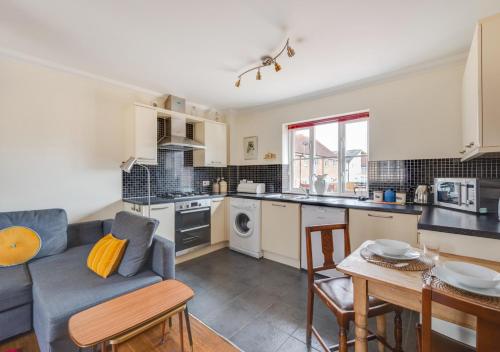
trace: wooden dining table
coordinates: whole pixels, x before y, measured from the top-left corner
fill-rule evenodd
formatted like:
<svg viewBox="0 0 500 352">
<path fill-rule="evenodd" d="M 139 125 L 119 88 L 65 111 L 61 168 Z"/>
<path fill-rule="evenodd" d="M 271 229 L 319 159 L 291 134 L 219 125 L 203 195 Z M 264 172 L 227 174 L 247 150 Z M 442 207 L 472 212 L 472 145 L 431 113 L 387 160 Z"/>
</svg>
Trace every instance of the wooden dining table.
<svg viewBox="0 0 500 352">
<path fill-rule="evenodd" d="M 337 265 L 337 270 L 347 275 L 352 276 L 354 295 L 355 327 L 355 352 L 368 352 L 367 341 L 368 332 L 367 325 L 368 295 L 410 310 L 420 312 L 422 308 L 422 271 L 405 271 L 381 266 L 367 261 L 361 257 L 360 250 L 373 241 L 367 241 Z M 433 317 L 453 323 L 466 328 L 476 329 L 476 317 L 439 304 L 434 303 L 432 309 Z M 500 271 L 500 262 L 486 260 L 449 254 L 441 253 L 438 261 L 443 262 L 451 260 L 457 260 L 485 266 Z M 491 342 L 497 344 L 496 340 Z"/>
</svg>

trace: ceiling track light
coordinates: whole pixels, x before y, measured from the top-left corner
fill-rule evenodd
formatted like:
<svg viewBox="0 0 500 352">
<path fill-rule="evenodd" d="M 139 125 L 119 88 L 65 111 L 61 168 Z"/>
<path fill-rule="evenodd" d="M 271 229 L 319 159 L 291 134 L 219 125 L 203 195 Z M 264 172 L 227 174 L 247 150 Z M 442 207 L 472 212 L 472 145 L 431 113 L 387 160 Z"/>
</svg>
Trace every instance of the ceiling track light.
<svg viewBox="0 0 500 352">
<path fill-rule="evenodd" d="M 287 39 L 285 46 L 280 50 L 278 54 L 274 56 L 275 57 L 266 55 L 261 58 L 261 64 L 257 66 L 251 68 L 240 74 L 235 84 L 235 87 L 239 88 L 241 83 L 241 78 L 246 74 L 257 69 L 256 80 L 261 80 L 262 78 L 260 70 L 262 68 L 274 64 L 274 68 L 276 72 L 280 71 L 282 67 L 277 61 L 277 60 L 286 50 L 288 57 L 292 58 L 295 54 L 295 50 L 291 47 L 289 43 L 289 39 Z"/>
</svg>

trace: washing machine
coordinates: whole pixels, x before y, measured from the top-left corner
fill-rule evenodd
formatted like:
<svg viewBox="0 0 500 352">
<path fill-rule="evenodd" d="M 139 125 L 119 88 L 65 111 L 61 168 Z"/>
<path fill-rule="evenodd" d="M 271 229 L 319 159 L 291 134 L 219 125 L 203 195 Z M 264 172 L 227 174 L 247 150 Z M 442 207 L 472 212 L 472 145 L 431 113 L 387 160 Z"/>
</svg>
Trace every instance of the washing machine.
<svg viewBox="0 0 500 352">
<path fill-rule="evenodd" d="M 260 258 L 263 256 L 261 246 L 261 204 L 260 200 L 231 197 L 230 200 L 230 214 L 229 218 L 230 224 L 230 230 L 229 245 L 231 249 L 256 258 Z"/>
</svg>

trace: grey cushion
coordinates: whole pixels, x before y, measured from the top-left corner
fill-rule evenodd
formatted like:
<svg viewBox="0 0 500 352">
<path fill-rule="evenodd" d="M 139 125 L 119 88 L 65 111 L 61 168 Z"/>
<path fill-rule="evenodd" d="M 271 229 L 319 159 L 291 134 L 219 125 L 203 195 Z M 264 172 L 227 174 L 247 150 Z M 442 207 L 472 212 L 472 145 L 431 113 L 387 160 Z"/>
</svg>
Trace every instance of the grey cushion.
<svg viewBox="0 0 500 352">
<path fill-rule="evenodd" d="M 117 213 L 111 229 L 111 233 L 118 238 L 128 240 L 127 247 L 118 269 L 118 273 L 123 276 L 128 277 L 135 275 L 147 261 L 149 251 L 152 243 L 152 239 L 158 225 L 158 221 L 154 219 L 148 218 L 123 211 L 122 212 Z"/>
<path fill-rule="evenodd" d="M 68 334 L 67 323 L 71 315 L 102 302 L 123 294 L 152 284 L 161 281 L 161 277 L 150 271 L 145 270 L 130 278 L 115 274 L 105 279 L 98 276 L 86 267 L 86 259 L 93 245 L 86 245 L 72 248 L 61 254 L 40 259 L 29 264 L 29 268 L 33 283 L 33 314 L 35 333 L 42 335 L 39 340 L 51 342 Z"/>
<path fill-rule="evenodd" d="M 0 268 L 0 312 L 32 302 L 32 293 L 31 280 L 26 265 L 16 265 L 18 266 Z"/>
<path fill-rule="evenodd" d="M 47 209 L 45 210 L 19 211 L 15 212 L 6 212 L 0 213 L 0 229 L 12 226 L 23 226 L 31 228 L 38 233 L 42 241 L 42 246 L 35 258 L 39 258 L 64 252 L 67 247 L 67 219 L 66 212 L 62 209 Z"/>
</svg>

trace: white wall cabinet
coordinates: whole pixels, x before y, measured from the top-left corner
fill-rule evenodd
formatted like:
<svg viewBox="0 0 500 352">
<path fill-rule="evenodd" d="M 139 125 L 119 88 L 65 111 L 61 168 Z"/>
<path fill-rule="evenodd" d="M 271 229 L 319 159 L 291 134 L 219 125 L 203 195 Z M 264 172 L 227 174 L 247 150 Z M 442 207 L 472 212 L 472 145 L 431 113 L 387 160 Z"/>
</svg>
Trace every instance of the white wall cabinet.
<svg viewBox="0 0 500 352">
<path fill-rule="evenodd" d="M 205 166 L 210 167 L 227 167 L 227 126 L 223 123 L 212 121 L 206 121 L 204 122 L 196 123 L 194 126 L 194 139 L 199 142 L 203 143 L 207 148 L 203 150 L 195 150 L 193 153 L 193 163 L 195 167 Z"/>
<path fill-rule="evenodd" d="M 293 267 L 300 268 L 300 205 L 294 203 L 267 201 L 262 201 L 261 231 L 262 241 L 262 248 L 264 252 L 264 257 Z"/>
<path fill-rule="evenodd" d="M 367 240 L 373 240 L 385 238 L 398 240 L 406 242 L 413 246 L 417 246 L 417 235 L 418 215 L 387 212 L 371 211 L 353 209 L 349 209 L 349 230 L 352 252 Z"/>
<path fill-rule="evenodd" d="M 134 104 L 132 112 L 126 117 L 129 119 L 126 130 L 127 136 L 127 150 L 125 158 L 129 158 L 131 156 L 138 158 L 140 163 L 144 164 L 153 165 L 157 165 L 157 112 L 155 108 L 139 104 Z"/>
<path fill-rule="evenodd" d="M 500 15 L 496 15 L 480 21 L 476 27 L 464 73 L 462 91 L 462 136 L 463 146 L 460 152 L 463 156 L 462 160 L 467 160 L 491 152 L 500 152 L 500 99 L 497 99 L 500 95 Z"/>
<path fill-rule="evenodd" d="M 213 198 L 211 201 L 211 244 L 214 244 L 226 241 L 228 240 L 226 228 L 226 211 L 225 198 Z"/>
</svg>

